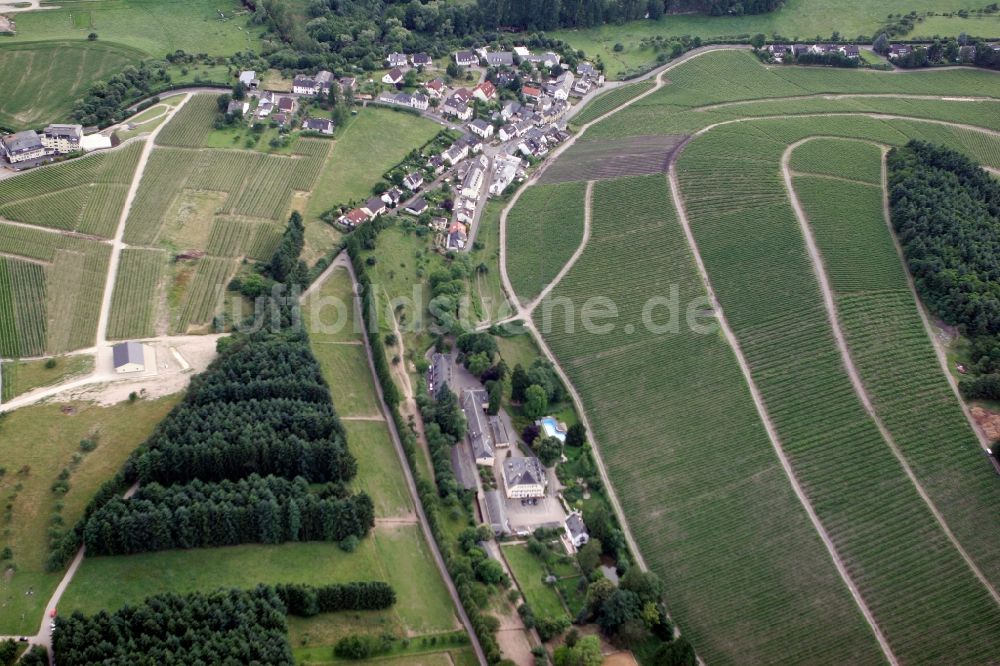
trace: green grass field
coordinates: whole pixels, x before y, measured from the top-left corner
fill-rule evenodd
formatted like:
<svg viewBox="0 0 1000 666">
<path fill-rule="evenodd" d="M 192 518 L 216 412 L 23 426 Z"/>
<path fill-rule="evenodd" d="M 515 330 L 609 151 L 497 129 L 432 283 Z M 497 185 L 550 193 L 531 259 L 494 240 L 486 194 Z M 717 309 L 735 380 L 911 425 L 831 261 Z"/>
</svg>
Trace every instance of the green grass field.
<svg viewBox="0 0 1000 666">
<path fill-rule="evenodd" d="M 48 360 L 14 361 L 4 361 L 0 367 L 2 374 L 0 380 L 0 400 L 6 401 L 36 388 L 52 385 L 92 371 L 94 366 L 94 358 L 88 355 L 79 355 L 54 358 L 56 365 L 51 368 L 45 367 Z"/>
<path fill-rule="evenodd" d="M 66 0 L 58 3 L 58 8 L 44 11 L 23 13 L 17 16 L 17 36 L 4 39 L 13 43 L 58 40 L 85 40 L 90 32 L 98 33 L 98 43 L 119 44 L 137 49 L 151 56 L 160 58 L 179 49 L 189 52 L 228 56 L 238 51 L 257 50 L 257 39 L 261 29 L 248 25 L 247 13 L 236 14 L 241 10 L 239 3 L 231 0 L 208 2 L 201 0 L 175 0 L 165 3 L 154 0 Z M 226 15 L 226 19 L 219 18 L 220 9 Z"/>
<path fill-rule="evenodd" d="M 508 272 L 513 288 L 524 303 L 538 295 L 564 266 L 583 238 L 586 182 L 575 182 L 562 184 L 540 185 L 526 190 L 508 216 L 507 224 L 508 256 Z"/>
<path fill-rule="evenodd" d="M 321 173 L 316 187 L 306 209 L 307 225 L 320 224 L 317 216 L 335 205 L 365 199 L 382 174 L 403 159 L 409 151 L 433 138 L 441 128 L 436 123 L 417 116 L 385 109 L 370 108 L 362 110 L 341 130 Z"/>
<path fill-rule="evenodd" d="M 26 43 L 6 43 L 0 46 L 0 86 L 4 91 L 4 102 L 0 112 L 0 125 L 16 130 L 69 120 L 74 101 L 82 96 L 93 83 L 107 78 L 143 58 L 145 54 L 137 49 L 111 43 L 66 40 Z"/>
<path fill-rule="evenodd" d="M 503 547 L 503 553 L 519 586 L 523 593 L 525 601 L 532 609 L 537 618 L 557 619 L 561 617 L 569 617 L 559 595 L 554 586 L 547 585 L 544 581 L 547 573 L 541 560 L 527 550 L 527 545 L 512 545 Z"/>
<path fill-rule="evenodd" d="M 46 602 L 62 576 L 62 572 L 46 573 L 44 566 L 50 517 L 55 512 L 57 500 L 63 503 L 62 520 L 65 525 L 73 525 L 100 484 L 116 472 L 133 449 L 147 437 L 154 427 L 177 402 L 176 396 L 162 399 L 103 407 L 89 403 L 69 403 L 70 412 L 63 412 L 60 403 L 27 407 L 10 412 L 0 424 L 0 464 L 7 471 L 0 479 L 0 492 L 11 505 L 9 521 L 5 519 L 0 543 L 13 549 L 16 572 L 0 577 L 0 632 L 7 634 L 32 634 L 37 630 Z M 60 499 L 49 489 L 60 471 L 71 464 L 81 439 L 97 437 L 98 447 L 86 455 L 69 476 L 70 490 Z M 24 375 L 35 375 L 39 372 L 58 372 L 71 366 L 65 358 L 54 370 L 25 370 Z M 25 594 L 30 588 L 34 594 Z"/>
<path fill-rule="evenodd" d="M 666 38 L 688 35 L 720 40 L 746 38 L 763 32 L 770 40 L 774 34 L 797 40 L 828 39 L 834 30 L 849 40 L 861 35 L 871 36 L 882 26 L 889 14 L 932 11 L 937 13 L 978 9 L 983 6 L 961 0 L 886 0 L 876 3 L 866 0 L 845 0 L 835 3 L 826 3 L 821 0 L 788 0 L 781 9 L 767 14 L 722 17 L 691 14 L 666 16 L 658 21 L 641 20 L 621 25 L 607 25 L 585 30 L 562 30 L 550 32 L 547 36 L 567 41 L 576 49 L 582 49 L 589 58 L 600 57 L 605 64 L 608 78 L 618 78 L 624 73 L 651 66 L 656 62 L 657 52 L 651 47 L 642 47 L 642 39 L 659 36 Z M 972 35 L 995 38 L 1000 37 L 1000 14 L 986 15 L 980 18 L 974 12 L 969 18 L 933 16 L 919 23 L 906 39 L 928 38 L 936 35 L 955 36 L 962 32 Z M 624 49 L 616 53 L 614 46 L 621 43 Z"/>
<path fill-rule="evenodd" d="M 613 483 L 647 563 L 664 578 L 671 613 L 707 661 L 765 661 L 776 654 L 813 663 L 867 663 L 878 659 L 878 648 L 795 497 L 767 439 L 731 350 L 701 311 L 707 306 L 703 289 L 670 200 L 665 177 L 656 175 L 599 182 L 595 187 L 592 237 L 585 252 L 553 292 L 553 298 L 570 298 L 578 310 L 591 296 L 607 296 L 619 309 L 612 333 L 601 334 L 585 331 L 578 311 L 570 323 L 557 307 L 547 327 L 541 310 L 534 321 L 579 391 Z M 676 330 L 669 330 L 671 311 L 666 304 L 655 308 L 653 322 L 668 329 L 665 333 L 643 326 L 641 312 L 649 297 L 671 300 L 671 286 L 677 287 Z M 689 312 L 697 323 L 710 325 L 705 333 L 696 332 L 688 324 Z M 785 559 L 788 552 L 796 552 L 795 567 Z M 811 612 L 817 604 L 824 609 L 822 615 Z M 781 625 L 780 633 L 762 629 Z"/>
</svg>

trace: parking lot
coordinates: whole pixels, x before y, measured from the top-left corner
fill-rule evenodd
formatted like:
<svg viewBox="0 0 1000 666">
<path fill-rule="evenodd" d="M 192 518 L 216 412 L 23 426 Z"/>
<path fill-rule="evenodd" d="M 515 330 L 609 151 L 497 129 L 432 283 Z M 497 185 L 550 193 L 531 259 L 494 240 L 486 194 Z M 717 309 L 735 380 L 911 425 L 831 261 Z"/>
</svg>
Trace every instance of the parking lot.
<svg viewBox="0 0 1000 666">
<path fill-rule="evenodd" d="M 561 527 L 566 514 L 556 495 L 558 482 L 552 472 L 548 469 L 549 484 L 545 497 L 537 499 L 537 504 L 523 504 L 521 499 L 505 499 L 505 508 L 511 530 L 515 532 L 530 532 L 541 526 L 556 527 Z M 503 492 L 503 482 L 500 476 L 502 468 L 498 464 L 494 470 L 497 475 L 498 488 Z"/>
</svg>

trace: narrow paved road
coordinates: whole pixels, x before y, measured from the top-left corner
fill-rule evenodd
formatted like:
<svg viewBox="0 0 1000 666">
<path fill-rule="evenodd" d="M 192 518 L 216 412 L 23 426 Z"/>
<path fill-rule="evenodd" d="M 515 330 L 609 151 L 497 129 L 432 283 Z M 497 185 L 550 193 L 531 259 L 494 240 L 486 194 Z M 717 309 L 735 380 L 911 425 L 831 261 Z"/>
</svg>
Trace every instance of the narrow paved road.
<svg viewBox="0 0 1000 666">
<path fill-rule="evenodd" d="M 843 363 L 857 396 L 909 480 L 936 520 L 949 541 L 960 554 L 970 569 L 988 591 L 995 602 L 1000 606 L 1000 596 L 960 543 L 913 471 L 908 461 L 874 407 L 849 348 L 840 318 L 833 289 L 810 223 L 795 189 L 790 166 L 791 156 L 795 149 L 814 139 L 809 137 L 790 144 L 781 155 L 781 171 L 788 197 L 804 238 L 812 267 L 819 284 L 830 327 Z M 883 151 L 883 160 L 888 147 L 880 144 L 875 144 Z M 884 191 L 886 184 L 884 180 L 882 186 Z"/>
</svg>

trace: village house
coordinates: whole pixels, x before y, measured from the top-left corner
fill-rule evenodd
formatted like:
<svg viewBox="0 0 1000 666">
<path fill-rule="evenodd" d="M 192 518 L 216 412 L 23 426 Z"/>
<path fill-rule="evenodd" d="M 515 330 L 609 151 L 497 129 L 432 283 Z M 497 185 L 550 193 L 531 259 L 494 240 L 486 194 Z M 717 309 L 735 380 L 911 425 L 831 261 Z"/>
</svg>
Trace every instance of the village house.
<svg viewBox="0 0 1000 666">
<path fill-rule="evenodd" d="M 461 195 L 473 199 L 478 198 L 482 190 L 485 181 L 486 169 L 488 162 L 485 157 L 480 157 L 478 162 L 470 169 L 463 180 L 462 184 Z"/>
<path fill-rule="evenodd" d="M 471 51 L 458 51 L 454 53 L 454 58 L 457 65 L 466 67 L 478 65 L 479 61 L 477 54 Z"/>
<path fill-rule="evenodd" d="M 366 202 L 361 208 L 372 218 L 376 217 L 386 212 L 386 206 L 384 201 L 378 197 L 373 197 Z"/>
<path fill-rule="evenodd" d="M 404 193 L 399 188 L 393 187 L 383 193 L 380 197 L 389 207 L 396 207 L 402 199 Z"/>
<path fill-rule="evenodd" d="M 297 94 L 308 95 L 315 95 L 318 93 L 328 94 L 332 85 L 333 79 L 333 74 L 326 70 L 318 72 L 315 76 L 311 77 L 302 75 L 295 76 L 293 80 L 293 92 Z"/>
<path fill-rule="evenodd" d="M 454 166 L 469 155 L 469 146 L 463 142 L 456 142 L 443 153 L 441 158 L 451 166 Z"/>
<path fill-rule="evenodd" d="M 259 81 L 256 76 L 256 71 L 251 70 L 240 71 L 238 81 L 243 84 L 246 89 L 251 90 L 256 90 L 259 86 Z"/>
<path fill-rule="evenodd" d="M 281 96 L 277 102 L 277 108 L 282 112 L 288 114 L 293 113 L 296 107 L 296 103 L 295 98 L 288 96 Z"/>
<path fill-rule="evenodd" d="M 399 68 L 394 68 L 385 74 L 381 79 L 384 84 L 397 85 L 401 83 L 404 77 L 402 72 Z"/>
<path fill-rule="evenodd" d="M 530 55 L 523 59 L 538 67 L 551 68 L 560 63 L 560 56 L 551 52 L 547 52 L 539 55 Z"/>
<path fill-rule="evenodd" d="M 433 217 L 429 223 L 430 229 L 437 232 L 444 232 L 448 227 L 448 219 L 444 217 Z"/>
<path fill-rule="evenodd" d="M 421 215 L 429 209 L 429 205 L 423 197 L 418 197 L 405 206 L 404 211 L 405 212 L 412 215 L 417 216 Z"/>
<path fill-rule="evenodd" d="M 433 98 L 440 99 L 443 94 L 445 87 L 444 82 L 441 78 L 437 78 L 425 84 L 425 89 L 427 90 L 427 94 Z"/>
<path fill-rule="evenodd" d="M 429 98 L 423 94 L 418 92 L 411 95 L 411 107 L 417 110 L 424 111 L 429 107 Z"/>
<path fill-rule="evenodd" d="M 790 45 L 782 44 L 772 44 L 767 47 L 768 52 L 776 62 L 782 63 L 785 57 L 792 53 L 792 48 Z"/>
<path fill-rule="evenodd" d="M 470 154 L 477 154 L 482 152 L 484 145 L 482 139 L 474 135 L 470 134 L 459 140 L 467 145 L 469 150 Z"/>
<path fill-rule="evenodd" d="M 389 54 L 385 61 L 388 67 L 395 68 L 406 67 L 408 64 L 408 59 L 407 55 L 403 53 L 394 52 Z"/>
<path fill-rule="evenodd" d="M 227 106 L 227 114 L 235 116 L 244 116 L 249 109 L 249 103 L 239 100 L 231 100 Z"/>
<path fill-rule="evenodd" d="M 500 112 L 501 119 L 508 120 L 518 115 L 522 108 L 522 106 L 519 102 L 513 101 L 508 101 L 502 108 Z"/>
<path fill-rule="evenodd" d="M 338 218 L 337 222 L 351 229 L 355 228 L 369 219 L 369 215 L 363 210 L 359 208 L 355 208 Z"/>
<path fill-rule="evenodd" d="M 554 99 L 563 101 L 568 100 L 575 78 L 571 72 L 567 71 L 561 74 L 554 82 L 547 85 L 546 90 Z"/>
<path fill-rule="evenodd" d="M 307 118 L 303 124 L 303 129 L 306 130 L 319 132 L 326 135 L 332 135 L 334 132 L 334 125 L 332 121 L 328 119 L 316 118 Z"/>
<path fill-rule="evenodd" d="M 19 163 L 43 157 L 46 153 L 45 147 L 36 133 L 28 130 L 5 136 L 0 142 L 6 159 L 12 164 Z"/>
<path fill-rule="evenodd" d="M 417 67 L 421 67 L 425 68 L 433 66 L 433 60 L 428 54 L 424 53 L 417 53 L 412 56 L 411 59 L 413 66 Z"/>
<path fill-rule="evenodd" d="M 473 133 L 481 137 L 485 140 L 490 139 L 494 133 L 494 129 L 492 125 L 481 119 L 475 119 L 469 125 L 469 130 Z"/>
<path fill-rule="evenodd" d="M 538 458 L 532 457 L 505 458 L 502 465 L 505 492 L 508 499 L 540 498 L 545 496 L 548 481 L 544 468 Z"/>
<path fill-rule="evenodd" d="M 497 52 L 487 52 L 484 59 L 488 67 L 512 67 L 514 64 L 514 56 L 513 52 L 503 51 Z"/>
<path fill-rule="evenodd" d="M 498 87 L 509 87 L 514 82 L 516 75 L 512 72 L 504 69 L 503 71 L 497 72 L 494 78 L 495 85 Z"/>
<path fill-rule="evenodd" d="M 497 135 L 501 141 L 505 142 L 517 137 L 517 127 L 513 124 L 505 124 L 498 130 Z"/>
<path fill-rule="evenodd" d="M 445 167 L 444 160 L 441 155 L 434 155 L 429 158 L 426 167 L 432 170 L 436 176 L 443 172 Z"/>
<path fill-rule="evenodd" d="M 532 100 L 537 100 L 541 97 L 542 93 L 542 89 L 534 85 L 524 85 L 521 92 L 525 99 Z"/>
<path fill-rule="evenodd" d="M 465 247 L 467 240 L 467 233 L 465 225 L 460 222 L 455 221 L 448 227 L 445 245 L 446 250 L 460 250 Z"/>
<path fill-rule="evenodd" d="M 576 69 L 577 74 L 584 77 L 597 78 L 599 75 L 599 71 L 594 67 L 592 63 L 584 61 L 578 64 Z"/>
<path fill-rule="evenodd" d="M 276 124 L 280 127 L 285 127 L 290 122 L 290 117 L 288 113 L 283 112 L 274 113 L 271 117 L 271 122 Z"/>
<path fill-rule="evenodd" d="M 912 52 L 912 48 L 908 45 L 904 44 L 892 44 L 889 49 L 888 57 L 891 61 L 908 55 Z"/>
<path fill-rule="evenodd" d="M 527 47 L 523 46 L 515 46 L 513 49 L 514 54 L 518 56 L 519 58 L 524 59 L 531 55 L 530 51 Z"/>
<path fill-rule="evenodd" d="M 490 196 L 501 196 L 505 190 L 516 177 L 517 172 L 520 167 L 521 160 L 515 156 L 499 155 L 494 159 L 494 168 L 493 177 L 489 189 Z"/>
<path fill-rule="evenodd" d="M 565 533 L 569 541 L 575 548 L 579 548 L 586 544 L 589 540 L 589 535 L 586 529 L 586 526 L 579 511 L 573 511 L 566 518 L 564 524 Z"/>
<path fill-rule="evenodd" d="M 472 95 L 484 102 L 488 102 L 496 96 L 496 88 L 490 81 L 484 81 L 476 86 L 473 90 Z"/>
<path fill-rule="evenodd" d="M 39 138 L 48 153 L 66 154 L 80 150 L 83 137 L 83 129 L 81 124 L 50 124 L 43 131 Z"/>
<path fill-rule="evenodd" d="M 470 120 L 473 115 L 473 109 L 456 93 L 445 100 L 442 109 L 442 114 L 453 116 L 459 120 L 464 121 Z"/>
<path fill-rule="evenodd" d="M 353 91 L 356 86 L 356 77 L 343 77 L 339 79 L 339 84 L 343 93 L 349 90 Z"/>
<path fill-rule="evenodd" d="M 415 192 L 420 189 L 424 182 L 423 176 L 418 172 L 415 171 L 408 174 L 403 178 L 402 185 L 410 191 Z"/>
</svg>

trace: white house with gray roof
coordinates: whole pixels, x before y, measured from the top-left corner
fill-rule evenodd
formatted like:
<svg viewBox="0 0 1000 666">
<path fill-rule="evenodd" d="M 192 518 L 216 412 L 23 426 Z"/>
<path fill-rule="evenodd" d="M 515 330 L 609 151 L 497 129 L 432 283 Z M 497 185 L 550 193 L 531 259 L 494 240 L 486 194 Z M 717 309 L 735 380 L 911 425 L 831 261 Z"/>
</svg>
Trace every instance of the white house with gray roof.
<svg viewBox="0 0 1000 666">
<path fill-rule="evenodd" d="M 502 464 L 505 493 L 508 499 L 540 498 L 545 496 L 548 480 L 543 466 L 537 457 L 517 457 L 505 459 Z"/>
<path fill-rule="evenodd" d="M 136 372 L 143 372 L 145 369 L 145 362 L 144 345 L 138 342 L 130 341 L 114 345 L 112 349 L 113 355 L 113 365 L 116 373 L 121 374 Z"/>
<path fill-rule="evenodd" d="M 30 130 L 27 130 L 3 137 L 0 141 L 3 153 L 10 163 L 14 164 L 44 157 L 46 153 L 45 147 L 37 134 Z"/>
<path fill-rule="evenodd" d="M 586 526 L 579 511 L 574 511 L 568 515 L 564 523 L 565 532 L 569 540 L 575 548 L 579 548 L 586 544 L 589 540 L 589 535 L 587 531 Z"/>
</svg>

